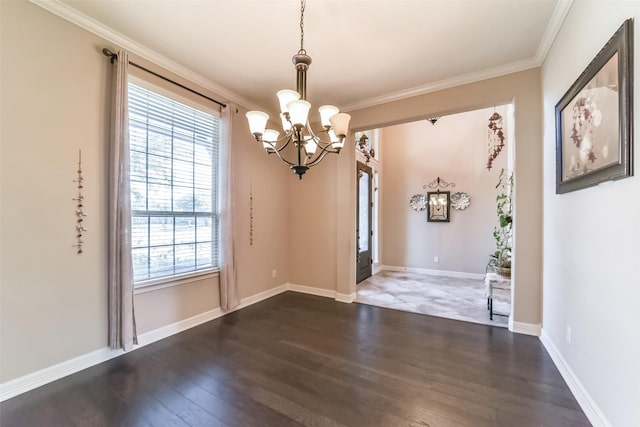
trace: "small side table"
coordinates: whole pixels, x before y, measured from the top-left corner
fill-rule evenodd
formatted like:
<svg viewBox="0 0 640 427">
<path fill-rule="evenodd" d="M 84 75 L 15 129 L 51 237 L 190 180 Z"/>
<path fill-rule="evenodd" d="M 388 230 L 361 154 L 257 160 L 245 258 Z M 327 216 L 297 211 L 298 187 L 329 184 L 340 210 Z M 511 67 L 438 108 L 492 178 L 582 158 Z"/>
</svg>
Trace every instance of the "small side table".
<svg viewBox="0 0 640 427">
<path fill-rule="evenodd" d="M 510 303 L 511 295 L 511 278 L 506 278 L 495 273 L 487 273 L 485 276 L 485 294 L 487 297 L 487 309 L 489 310 L 490 320 L 493 320 L 493 316 L 496 315 L 508 317 L 509 314 L 494 313 L 493 309 L 493 302 L 494 298 L 498 301 L 508 303 Z"/>
</svg>

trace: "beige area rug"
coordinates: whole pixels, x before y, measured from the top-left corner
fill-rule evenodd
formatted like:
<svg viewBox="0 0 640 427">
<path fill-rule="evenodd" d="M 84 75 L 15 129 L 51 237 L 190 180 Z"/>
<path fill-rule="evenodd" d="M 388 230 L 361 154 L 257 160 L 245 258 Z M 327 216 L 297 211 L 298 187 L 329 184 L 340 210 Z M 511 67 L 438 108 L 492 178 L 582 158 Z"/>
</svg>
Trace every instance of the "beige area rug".
<svg viewBox="0 0 640 427">
<path fill-rule="evenodd" d="M 367 279 L 357 285 L 357 295 L 356 302 L 383 307 L 424 314 L 471 322 L 503 327 L 507 327 L 508 317 L 494 315 L 493 320 L 490 320 L 483 280 L 458 278 L 428 275 L 414 273 L 384 271 Z M 506 303 L 501 303 L 494 300 L 494 312 L 508 314 L 510 310 L 510 305 Z"/>
</svg>

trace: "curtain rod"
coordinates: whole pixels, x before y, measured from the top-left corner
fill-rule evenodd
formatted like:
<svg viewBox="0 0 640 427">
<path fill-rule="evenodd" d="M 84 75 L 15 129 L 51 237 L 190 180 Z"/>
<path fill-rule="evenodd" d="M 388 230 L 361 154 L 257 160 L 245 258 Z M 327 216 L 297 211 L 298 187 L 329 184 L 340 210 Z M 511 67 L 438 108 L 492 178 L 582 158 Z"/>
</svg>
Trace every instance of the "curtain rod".
<svg viewBox="0 0 640 427">
<path fill-rule="evenodd" d="M 227 105 L 190 88 L 182 84 L 161 75 L 147 68 L 133 62 L 129 60 L 129 64 L 133 66 L 157 77 L 163 80 L 173 84 L 192 93 L 197 95 L 217 104 L 222 107 L 225 108 Z M 106 56 L 110 57 L 111 63 L 117 58 L 117 54 L 113 52 L 107 48 L 103 48 L 102 52 Z"/>
</svg>

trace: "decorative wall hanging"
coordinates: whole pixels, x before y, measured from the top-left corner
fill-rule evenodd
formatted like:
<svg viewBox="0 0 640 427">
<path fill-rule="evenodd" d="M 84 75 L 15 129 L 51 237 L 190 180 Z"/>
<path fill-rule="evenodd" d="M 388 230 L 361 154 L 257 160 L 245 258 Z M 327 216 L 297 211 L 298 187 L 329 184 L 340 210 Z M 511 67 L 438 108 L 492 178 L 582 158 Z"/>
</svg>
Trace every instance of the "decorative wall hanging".
<svg viewBox="0 0 640 427">
<path fill-rule="evenodd" d="M 421 211 L 425 210 L 428 204 L 427 197 L 423 194 L 416 194 L 411 197 L 410 202 L 409 204 L 412 209 L 416 211 Z"/>
<path fill-rule="evenodd" d="M 438 191 L 436 192 L 428 192 L 427 196 L 429 208 L 427 218 L 429 222 L 450 222 L 450 191 L 444 191 L 442 192 Z"/>
<path fill-rule="evenodd" d="M 253 246 L 253 202 L 252 187 L 252 183 L 250 183 L 249 206 L 249 240 L 250 246 Z"/>
<path fill-rule="evenodd" d="M 369 163 L 370 159 L 375 157 L 375 151 L 371 145 L 370 141 L 366 134 L 363 133 L 357 140 L 358 147 L 360 151 L 365 157 L 365 164 Z"/>
<path fill-rule="evenodd" d="M 429 207 L 428 211 L 427 220 L 430 222 L 449 222 L 450 212 L 450 191 L 440 191 L 440 189 L 452 188 L 455 187 L 455 183 L 446 181 L 439 176 L 430 183 L 423 185 L 423 189 L 428 189 L 437 190 L 434 192 L 427 192 L 427 202 Z"/>
<path fill-rule="evenodd" d="M 494 112 L 489 119 L 488 129 L 488 154 L 487 169 L 489 170 L 493 167 L 493 162 L 498 156 L 504 147 L 505 136 L 503 130 L 503 118 L 498 112 Z"/>
<path fill-rule="evenodd" d="M 596 185 L 603 182 L 633 176 L 633 144 L 632 127 L 633 113 L 632 92 L 633 66 L 632 62 L 633 42 L 633 20 L 627 19 L 600 51 L 561 99 L 555 107 L 556 135 L 556 193 L 560 194 Z"/>
<path fill-rule="evenodd" d="M 73 182 L 77 182 L 78 196 L 72 200 L 77 201 L 75 215 L 76 213 L 76 243 L 73 245 L 77 247 L 77 254 L 83 254 L 83 232 L 88 230 L 82 225 L 86 216 L 83 210 L 83 183 L 84 179 L 82 175 L 81 156 L 81 151 L 79 148 L 78 163 L 78 168 L 77 172 L 78 176 Z"/>
<path fill-rule="evenodd" d="M 463 192 L 457 192 L 451 195 L 451 208 L 458 210 L 463 210 L 470 206 L 470 198 L 468 194 Z"/>
<path fill-rule="evenodd" d="M 455 187 L 455 183 L 450 183 L 439 177 L 437 177 L 437 178 L 428 184 L 423 185 L 423 189 L 437 189 L 441 188 L 443 189 Z"/>
</svg>

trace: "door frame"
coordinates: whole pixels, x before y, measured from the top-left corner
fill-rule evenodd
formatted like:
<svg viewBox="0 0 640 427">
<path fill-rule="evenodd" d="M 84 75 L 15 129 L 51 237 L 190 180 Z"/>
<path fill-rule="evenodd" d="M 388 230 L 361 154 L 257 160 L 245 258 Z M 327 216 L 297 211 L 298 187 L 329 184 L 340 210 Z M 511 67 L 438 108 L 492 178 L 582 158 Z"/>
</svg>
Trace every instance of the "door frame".
<svg viewBox="0 0 640 427">
<path fill-rule="evenodd" d="M 357 161 L 356 166 L 356 237 L 356 284 L 371 276 L 373 272 L 373 226 L 372 222 L 373 218 L 373 169 L 364 163 Z M 358 265 L 360 254 L 359 240 L 360 232 L 360 220 L 359 216 L 360 212 L 360 188 L 359 181 L 361 172 L 369 174 L 369 186 L 368 209 L 368 221 L 369 227 L 368 231 L 369 235 L 368 243 L 369 263 L 369 274 L 365 277 L 359 280 L 359 274 L 360 270 Z"/>
</svg>

